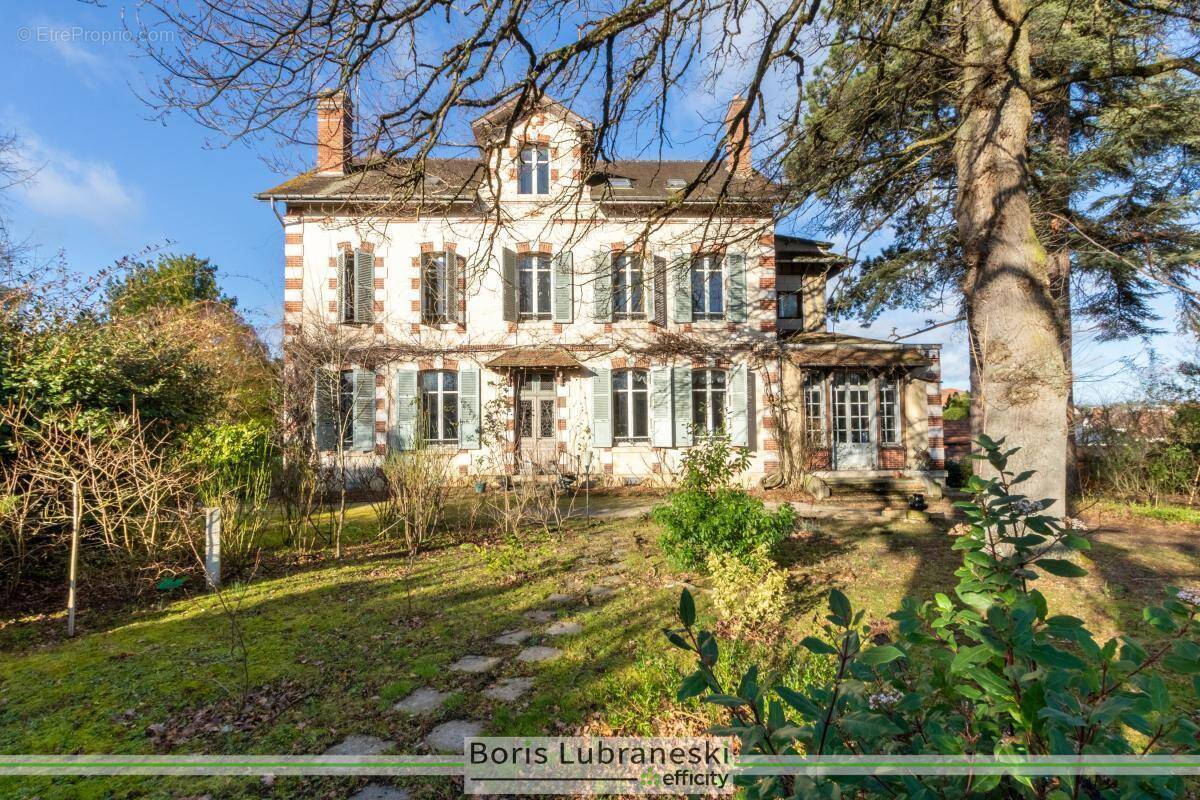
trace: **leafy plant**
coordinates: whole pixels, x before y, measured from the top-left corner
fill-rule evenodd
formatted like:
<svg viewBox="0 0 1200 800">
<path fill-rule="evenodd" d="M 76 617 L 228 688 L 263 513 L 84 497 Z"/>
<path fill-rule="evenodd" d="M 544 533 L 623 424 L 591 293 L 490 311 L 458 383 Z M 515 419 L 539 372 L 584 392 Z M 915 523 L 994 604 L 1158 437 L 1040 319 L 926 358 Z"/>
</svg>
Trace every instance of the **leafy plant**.
<svg viewBox="0 0 1200 800">
<path fill-rule="evenodd" d="M 706 564 L 710 577 L 710 595 L 722 632 L 736 639 L 751 641 L 773 640 L 780 633 L 789 606 L 787 573 L 773 564 L 768 554 L 761 551 L 750 555 L 748 563 L 716 554 L 709 554 Z"/>
<path fill-rule="evenodd" d="M 787 503 L 773 512 L 767 511 L 762 501 L 752 497 L 733 483 L 733 479 L 747 467 L 749 456 L 745 449 L 732 447 L 726 434 L 717 434 L 702 440 L 684 456 L 680 490 L 673 493 L 666 504 L 654 509 L 654 518 L 666 528 L 660 539 L 660 544 L 670 560 L 684 569 L 703 568 L 710 553 L 731 556 L 747 563 L 754 563 L 755 554 L 768 553 L 794 528 L 794 511 Z"/>
<path fill-rule="evenodd" d="M 997 477 L 968 479 L 974 502 L 958 504 L 970 522 L 960 525 L 954 548 L 964 553 L 953 598 L 941 593 L 923 604 L 908 598 L 891 617 L 899 624 L 896 641 L 872 644 L 863 616 L 839 590 L 830 591 L 824 636 L 804 638 L 802 646 L 835 662 L 831 681 L 801 690 L 760 686 L 756 666 L 745 671 L 735 691 L 726 689 L 715 676 L 720 651 L 713 633 L 696 629 L 695 601 L 685 590 L 678 606 L 682 627 L 665 631 L 671 643 L 698 656 L 697 669 L 681 683 L 679 699 L 698 697 L 729 709 L 732 723 L 715 731 L 740 736 L 742 754 L 1175 754 L 1200 752 L 1199 728 L 1180 708 L 1162 672 L 1191 677 L 1191 691 L 1200 695 L 1200 648 L 1195 641 L 1200 590 L 1169 588 L 1166 602 L 1144 610 L 1145 621 L 1164 636 L 1152 646 L 1126 635 L 1100 644 L 1077 617 L 1051 613 L 1044 596 L 1033 585 L 1043 572 L 1072 579 L 1086 572 L 1059 551 L 1089 549 L 1078 523 L 1042 513 L 1046 505 L 1017 493 L 1031 473 L 1012 474 L 1003 444 L 981 436 L 979 444 Z M 749 797 L 836 797 L 848 790 L 862 796 L 917 797 L 1180 797 L 1185 792 L 1182 778 L 1171 776 L 936 776 L 914 777 L 874 775 L 849 777 L 744 778 Z"/>
</svg>

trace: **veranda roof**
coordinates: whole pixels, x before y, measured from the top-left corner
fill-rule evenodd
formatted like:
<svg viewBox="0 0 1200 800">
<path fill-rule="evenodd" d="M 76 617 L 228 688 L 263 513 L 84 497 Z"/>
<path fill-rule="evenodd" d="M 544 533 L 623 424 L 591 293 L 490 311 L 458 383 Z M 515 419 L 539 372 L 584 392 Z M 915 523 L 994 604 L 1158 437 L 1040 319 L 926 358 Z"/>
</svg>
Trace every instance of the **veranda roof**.
<svg viewBox="0 0 1200 800">
<path fill-rule="evenodd" d="M 553 347 L 516 347 L 505 351 L 486 364 L 491 369 L 535 368 L 548 368 L 567 369 L 582 368 L 582 364 L 569 353 L 561 348 Z"/>
</svg>

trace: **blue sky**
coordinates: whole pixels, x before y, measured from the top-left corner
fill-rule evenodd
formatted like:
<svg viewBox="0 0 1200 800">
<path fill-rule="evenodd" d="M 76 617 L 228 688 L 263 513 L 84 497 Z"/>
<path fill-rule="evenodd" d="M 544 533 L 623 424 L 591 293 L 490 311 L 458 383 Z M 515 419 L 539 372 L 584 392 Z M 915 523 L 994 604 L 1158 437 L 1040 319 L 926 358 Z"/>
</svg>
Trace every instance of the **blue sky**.
<svg viewBox="0 0 1200 800">
<path fill-rule="evenodd" d="M 122 40 L 121 5 L 99 7 L 68 0 L 32 4 L 8 4 L 0 21 L 0 130 L 18 134 L 26 164 L 38 172 L 29 183 L 12 192 L 6 210 L 15 232 L 49 256 L 61 250 L 71 268 L 89 273 L 151 246 L 174 252 L 194 252 L 219 264 L 224 288 L 236 296 L 251 322 L 269 329 L 278 322 L 282 303 L 282 232 L 268 206 L 253 199 L 253 194 L 280 181 L 259 155 L 264 147 L 278 158 L 277 142 L 252 146 L 228 142 L 179 114 L 162 121 L 139 99 L 153 66 L 137 56 L 134 46 Z M 1137 390 L 1121 359 L 1145 356 L 1145 342 L 1099 344 L 1085 330 L 1077 333 L 1077 396 L 1084 401 L 1115 400 Z M 675 105 L 670 123 L 674 144 L 667 157 L 697 156 L 729 98 L 722 86 Z M 944 384 L 966 387 L 968 366 L 962 325 L 942 327 L 915 340 L 943 343 Z M 881 336 L 923 328 L 928 319 L 946 319 L 947 315 L 890 313 L 866 329 L 849 320 L 838 323 L 838 331 Z M 1184 337 L 1168 334 L 1151 343 L 1169 363 L 1186 354 Z M 1171 300 L 1157 303 L 1171 329 Z M 308 164 L 309 153 L 291 152 L 292 162 Z M 783 233 L 814 233 L 783 224 Z"/>
</svg>

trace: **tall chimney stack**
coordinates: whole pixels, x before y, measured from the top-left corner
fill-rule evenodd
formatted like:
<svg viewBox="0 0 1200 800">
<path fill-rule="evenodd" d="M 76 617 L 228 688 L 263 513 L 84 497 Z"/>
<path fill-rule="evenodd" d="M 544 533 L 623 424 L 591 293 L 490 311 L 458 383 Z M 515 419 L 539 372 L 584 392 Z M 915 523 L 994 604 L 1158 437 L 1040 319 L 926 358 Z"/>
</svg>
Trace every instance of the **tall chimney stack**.
<svg viewBox="0 0 1200 800">
<path fill-rule="evenodd" d="M 729 171 L 739 178 L 747 178 L 752 174 L 751 143 L 749 132 L 748 116 L 736 122 L 735 117 L 745 109 L 747 102 L 738 94 L 730 102 L 725 120 L 726 130 L 726 165 Z"/>
<path fill-rule="evenodd" d="M 317 172 L 324 174 L 345 174 L 348 170 L 352 152 L 353 120 L 351 102 L 344 91 L 337 90 L 319 98 L 317 105 Z"/>
</svg>

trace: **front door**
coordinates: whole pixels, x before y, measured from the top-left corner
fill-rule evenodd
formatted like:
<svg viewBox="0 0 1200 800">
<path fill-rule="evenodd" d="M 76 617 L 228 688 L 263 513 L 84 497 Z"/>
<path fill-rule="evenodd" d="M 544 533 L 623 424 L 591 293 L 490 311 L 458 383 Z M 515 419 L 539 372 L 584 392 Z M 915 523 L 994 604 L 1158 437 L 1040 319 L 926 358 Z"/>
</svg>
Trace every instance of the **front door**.
<svg viewBox="0 0 1200 800">
<path fill-rule="evenodd" d="M 874 432 L 875 428 L 875 409 L 873 383 L 868 373 L 854 371 L 835 373 L 832 390 L 833 424 L 833 468 L 840 470 L 874 469 L 876 449 Z"/>
<path fill-rule="evenodd" d="M 523 467 L 531 466 L 537 471 L 550 471 L 558 460 L 558 441 L 556 431 L 556 392 L 553 372 L 528 371 L 517 374 L 516 408 L 518 449 Z"/>
</svg>

